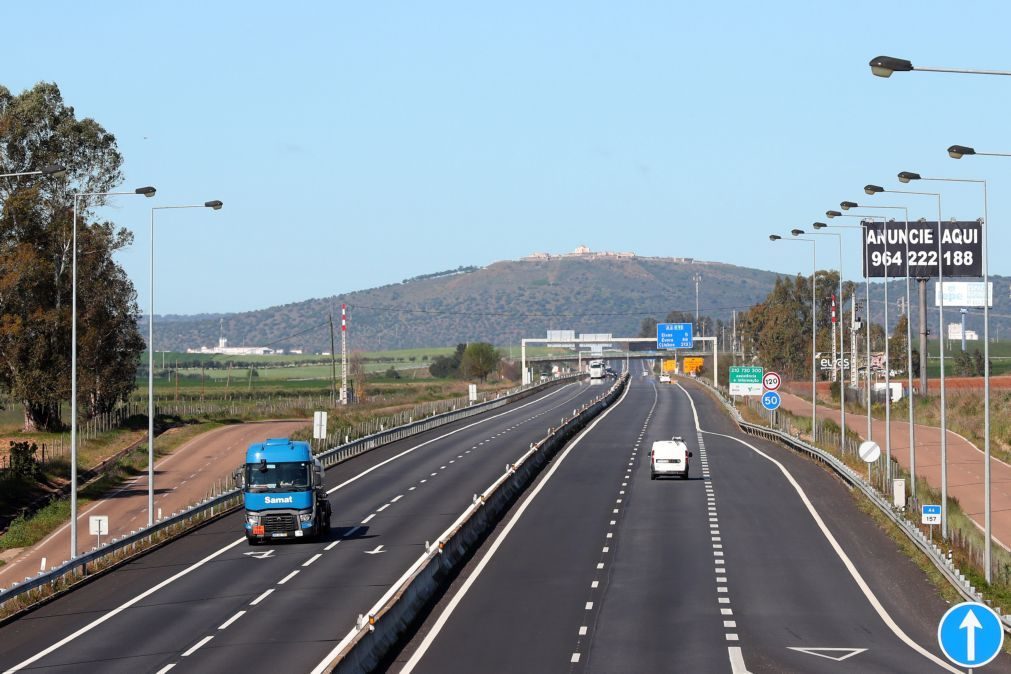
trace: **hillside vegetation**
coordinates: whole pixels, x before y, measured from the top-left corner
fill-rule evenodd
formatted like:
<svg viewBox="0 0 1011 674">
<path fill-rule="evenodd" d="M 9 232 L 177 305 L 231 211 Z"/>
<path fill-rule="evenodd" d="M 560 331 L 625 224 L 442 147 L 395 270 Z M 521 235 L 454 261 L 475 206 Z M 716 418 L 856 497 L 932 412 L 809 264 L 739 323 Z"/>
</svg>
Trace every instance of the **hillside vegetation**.
<svg viewBox="0 0 1011 674">
<path fill-rule="evenodd" d="M 157 349 L 181 350 L 218 343 L 220 318 L 230 345 L 253 345 L 303 349 L 307 352 L 330 350 L 328 313 L 333 310 L 340 349 L 339 318 L 341 302 L 349 304 L 349 341 L 353 349 L 372 350 L 418 347 L 484 341 L 496 344 L 517 344 L 522 337 L 543 337 L 548 329 L 570 329 L 579 332 L 607 332 L 617 335 L 637 335 L 643 318 L 664 316 L 672 310 L 695 311 L 694 274 L 701 273 L 700 306 L 702 314 L 729 322 L 733 310 L 743 311 L 766 297 L 777 277 L 775 273 L 714 262 L 690 262 L 664 258 L 562 258 L 532 261 L 500 261 L 480 269 L 430 278 L 422 278 L 375 288 L 242 313 L 156 319 Z"/>
</svg>

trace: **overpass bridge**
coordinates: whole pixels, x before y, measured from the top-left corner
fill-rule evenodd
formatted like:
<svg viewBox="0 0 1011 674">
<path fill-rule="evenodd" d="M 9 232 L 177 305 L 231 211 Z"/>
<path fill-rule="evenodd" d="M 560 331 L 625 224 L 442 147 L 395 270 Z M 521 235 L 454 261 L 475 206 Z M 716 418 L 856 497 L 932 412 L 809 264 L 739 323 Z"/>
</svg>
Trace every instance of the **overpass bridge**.
<svg viewBox="0 0 1011 674">
<path fill-rule="evenodd" d="M 576 339 L 522 338 L 521 343 L 521 369 L 523 384 L 529 384 L 532 378 L 527 366 L 527 362 L 536 362 L 581 361 L 584 353 L 578 351 L 579 347 L 586 345 L 609 346 L 614 343 L 622 343 L 628 345 L 635 343 L 657 343 L 656 337 L 614 337 L 605 339 Z M 627 348 L 618 355 L 611 349 L 608 354 L 592 353 L 589 357 L 593 359 L 604 358 L 647 359 L 682 355 L 713 356 L 714 383 L 719 384 L 716 380 L 718 371 L 718 357 L 716 337 L 694 337 L 693 342 L 711 342 L 711 351 L 701 351 L 694 349 L 656 350 L 631 352 Z M 577 349 L 577 353 L 555 356 L 543 356 L 527 359 L 526 349 L 528 344 L 570 344 Z"/>
</svg>

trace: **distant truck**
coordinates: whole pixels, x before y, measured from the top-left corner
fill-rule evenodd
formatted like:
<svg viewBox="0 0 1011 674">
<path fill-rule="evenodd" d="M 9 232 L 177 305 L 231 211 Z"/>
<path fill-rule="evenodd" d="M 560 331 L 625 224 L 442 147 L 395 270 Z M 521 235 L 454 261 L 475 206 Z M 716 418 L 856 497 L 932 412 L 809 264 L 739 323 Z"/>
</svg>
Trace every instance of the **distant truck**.
<svg viewBox="0 0 1011 674">
<path fill-rule="evenodd" d="M 603 360 L 592 360 L 588 366 L 590 378 L 593 379 L 603 379 L 605 375 L 605 364 Z"/>
<path fill-rule="evenodd" d="M 323 484 L 324 470 L 321 462 L 313 458 L 309 443 L 282 438 L 273 438 L 249 446 L 243 468 L 243 495 L 245 510 L 245 533 L 250 546 L 264 541 L 293 538 L 317 538 L 330 530 L 331 508 Z"/>
</svg>

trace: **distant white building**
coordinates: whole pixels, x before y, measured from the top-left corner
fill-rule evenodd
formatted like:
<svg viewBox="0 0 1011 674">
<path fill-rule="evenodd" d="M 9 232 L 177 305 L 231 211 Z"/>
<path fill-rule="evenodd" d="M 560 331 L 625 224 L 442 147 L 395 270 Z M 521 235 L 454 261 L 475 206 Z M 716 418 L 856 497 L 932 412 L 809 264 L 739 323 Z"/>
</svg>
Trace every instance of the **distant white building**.
<svg viewBox="0 0 1011 674">
<path fill-rule="evenodd" d="M 207 347 L 203 346 L 197 349 L 188 348 L 186 352 L 194 354 L 244 355 L 271 355 L 279 353 L 283 353 L 283 350 L 276 350 L 268 347 L 254 346 L 228 347 L 226 338 L 220 337 L 217 347 Z"/>
</svg>

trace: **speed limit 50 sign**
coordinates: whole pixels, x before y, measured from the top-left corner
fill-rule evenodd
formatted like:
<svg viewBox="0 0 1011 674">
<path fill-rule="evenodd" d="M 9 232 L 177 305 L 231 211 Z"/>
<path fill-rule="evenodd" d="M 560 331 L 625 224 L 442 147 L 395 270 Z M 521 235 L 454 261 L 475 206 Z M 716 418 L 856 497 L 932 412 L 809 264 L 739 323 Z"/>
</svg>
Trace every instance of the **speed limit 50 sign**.
<svg viewBox="0 0 1011 674">
<path fill-rule="evenodd" d="M 780 387 L 782 381 L 780 375 L 772 370 L 764 374 L 763 379 L 763 385 L 766 390 L 775 391 Z"/>
</svg>

